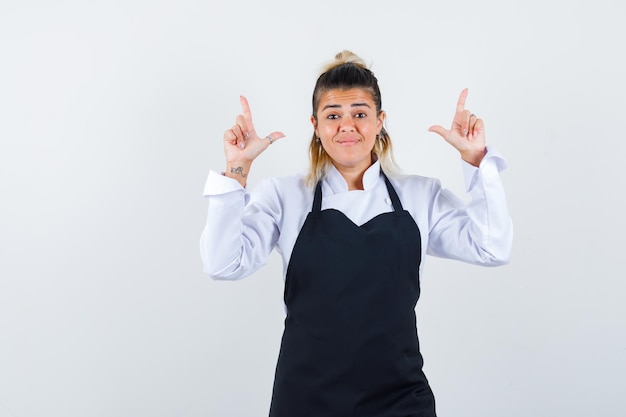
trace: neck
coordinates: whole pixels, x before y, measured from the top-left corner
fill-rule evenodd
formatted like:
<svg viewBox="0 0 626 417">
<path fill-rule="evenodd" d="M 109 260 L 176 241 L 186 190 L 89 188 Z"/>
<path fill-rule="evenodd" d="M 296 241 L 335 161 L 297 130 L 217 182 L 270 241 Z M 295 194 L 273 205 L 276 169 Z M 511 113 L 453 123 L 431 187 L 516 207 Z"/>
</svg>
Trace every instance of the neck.
<svg viewBox="0 0 626 417">
<path fill-rule="evenodd" d="M 357 190 L 364 190 L 363 179 L 365 171 L 372 165 L 370 165 L 363 167 L 356 166 L 352 167 L 341 166 L 335 165 L 335 166 L 338 171 L 342 176 L 346 182 L 348 187 L 348 191 Z"/>
<path fill-rule="evenodd" d="M 348 176 L 343 173 L 342 174 L 343 178 L 345 179 L 348 186 L 348 190 L 350 191 L 355 190 L 362 190 L 364 189 L 363 184 L 363 174 L 361 173 L 360 175 L 354 176 Z"/>
</svg>

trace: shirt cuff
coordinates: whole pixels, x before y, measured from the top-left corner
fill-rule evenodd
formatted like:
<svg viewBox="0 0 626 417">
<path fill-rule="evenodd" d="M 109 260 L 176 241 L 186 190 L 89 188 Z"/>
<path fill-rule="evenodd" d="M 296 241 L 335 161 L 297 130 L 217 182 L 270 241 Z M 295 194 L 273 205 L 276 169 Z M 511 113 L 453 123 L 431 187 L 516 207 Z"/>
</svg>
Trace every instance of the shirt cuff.
<svg viewBox="0 0 626 417">
<path fill-rule="evenodd" d="M 227 177 L 222 174 L 217 172 L 213 170 L 210 170 L 209 174 L 204 187 L 203 196 L 220 195 L 235 191 L 240 191 L 244 189 L 238 181 L 232 178 Z"/>
<path fill-rule="evenodd" d="M 497 172 L 500 172 L 507 168 L 508 165 L 505 159 L 498 151 L 493 148 L 487 147 L 485 155 L 480 163 L 479 167 L 476 167 L 462 160 L 462 165 L 465 182 L 465 188 L 466 192 L 469 192 L 475 184 L 478 177 L 478 172 L 483 170 L 486 167 L 495 165 Z"/>
</svg>

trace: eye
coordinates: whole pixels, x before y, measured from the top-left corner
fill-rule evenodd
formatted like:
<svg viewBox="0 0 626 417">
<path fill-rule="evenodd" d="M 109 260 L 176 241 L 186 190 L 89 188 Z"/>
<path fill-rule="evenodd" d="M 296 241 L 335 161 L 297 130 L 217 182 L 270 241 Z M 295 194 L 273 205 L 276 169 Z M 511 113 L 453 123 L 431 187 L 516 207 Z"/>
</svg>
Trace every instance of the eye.
<svg viewBox="0 0 626 417">
<path fill-rule="evenodd" d="M 329 114 L 326 118 L 330 120 L 334 120 L 339 118 L 339 116 L 335 114 Z"/>
<path fill-rule="evenodd" d="M 361 113 L 357 113 L 355 116 L 355 118 L 364 118 L 368 115 L 366 113 L 362 112 Z"/>
</svg>

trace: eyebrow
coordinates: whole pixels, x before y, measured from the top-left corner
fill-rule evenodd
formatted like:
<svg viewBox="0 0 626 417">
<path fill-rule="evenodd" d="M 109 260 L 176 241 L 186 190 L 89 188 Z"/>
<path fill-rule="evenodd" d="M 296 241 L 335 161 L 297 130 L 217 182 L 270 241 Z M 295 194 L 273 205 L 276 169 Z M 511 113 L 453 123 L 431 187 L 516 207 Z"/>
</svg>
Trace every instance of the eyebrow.
<svg viewBox="0 0 626 417">
<path fill-rule="evenodd" d="M 368 103 L 362 102 L 364 103 L 354 103 L 349 106 L 352 107 L 360 107 L 365 106 L 363 107 L 371 108 Z M 331 104 L 323 107 L 322 111 L 323 111 L 329 108 L 341 108 L 341 105 L 337 104 Z"/>
</svg>

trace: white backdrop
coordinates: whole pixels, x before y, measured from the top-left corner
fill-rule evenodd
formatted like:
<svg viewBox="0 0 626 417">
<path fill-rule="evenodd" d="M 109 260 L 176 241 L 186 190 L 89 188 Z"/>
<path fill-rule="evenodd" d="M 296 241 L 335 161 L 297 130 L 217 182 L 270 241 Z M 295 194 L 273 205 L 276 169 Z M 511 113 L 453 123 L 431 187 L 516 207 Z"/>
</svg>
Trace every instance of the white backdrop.
<svg viewBox="0 0 626 417">
<path fill-rule="evenodd" d="M 223 169 L 222 132 L 234 123 L 240 93 L 248 96 L 259 133 L 282 130 L 289 136 L 273 145 L 255 164 L 249 186 L 266 176 L 291 174 L 306 168 L 311 93 L 320 66 L 343 48 L 361 55 L 379 78 L 398 161 L 406 172 L 438 177 L 451 190 L 462 193 L 461 167 L 455 151 L 427 129 L 431 124 L 449 124 L 460 89 L 469 87 L 468 107 L 486 121 L 488 143 L 506 155 L 510 166 L 502 175 L 515 227 L 514 253 L 510 265 L 490 269 L 427 257 L 418 317 L 425 367 L 442 417 L 626 416 L 626 287 L 623 263 L 625 122 L 624 5 L 616 0 L 597 0 L 592 2 L 452 0 L 434 2 L 318 0 L 305 5 L 295 1 L 38 1 L 2 1 L 0 15 L 0 417 L 264 416 L 267 412 L 283 320 L 281 269 L 277 255 L 256 275 L 235 283 L 211 281 L 202 271 L 197 244 L 207 211 L 201 192 L 209 168 Z"/>
</svg>

